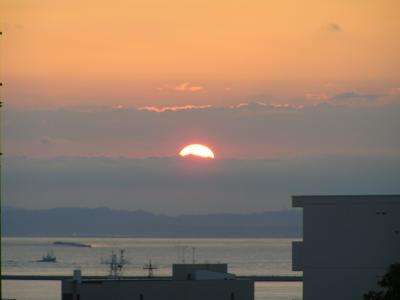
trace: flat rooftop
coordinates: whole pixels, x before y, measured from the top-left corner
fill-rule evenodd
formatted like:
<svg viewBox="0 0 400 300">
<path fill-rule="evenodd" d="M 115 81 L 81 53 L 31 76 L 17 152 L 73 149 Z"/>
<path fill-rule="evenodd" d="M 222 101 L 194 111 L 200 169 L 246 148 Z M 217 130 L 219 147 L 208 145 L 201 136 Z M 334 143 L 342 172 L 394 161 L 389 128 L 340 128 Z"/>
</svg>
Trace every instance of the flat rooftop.
<svg viewBox="0 0 400 300">
<path fill-rule="evenodd" d="M 396 204 L 400 205 L 400 194 L 392 194 L 388 195 L 386 194 L 380 195 L 375 194 L 371 195 L 304 195 L 292 196 L 292 206 L 295 207 L 313 206 L 316 205 L 347 205 L 370 204 L 374 205 L 385 204 Z"/>
</svg>

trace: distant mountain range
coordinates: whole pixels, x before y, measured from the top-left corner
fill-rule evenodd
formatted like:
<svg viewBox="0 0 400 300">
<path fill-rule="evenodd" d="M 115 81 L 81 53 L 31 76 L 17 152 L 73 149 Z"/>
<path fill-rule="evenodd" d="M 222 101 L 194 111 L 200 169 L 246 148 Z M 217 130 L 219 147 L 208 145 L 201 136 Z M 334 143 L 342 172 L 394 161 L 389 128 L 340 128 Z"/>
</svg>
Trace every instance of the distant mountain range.
<svg viewBox="0 0 400 300">
<path fill-rule="evenodd" d="M 1 230 L 2 236 L 55 236 L 130 237 L 265 237 L 300 237 L 302 229 L 302 211 L 294 210 L 271 211 L 259 213 L 243 214 L 224 214 L 186 215 L 171 216 L 151 213 L 139 210 L 133 211 L 114 210 L 106 208 L 59 208 L 39 210 L 31 210 L 9 207 L 2 207 Z"/>
</svg>

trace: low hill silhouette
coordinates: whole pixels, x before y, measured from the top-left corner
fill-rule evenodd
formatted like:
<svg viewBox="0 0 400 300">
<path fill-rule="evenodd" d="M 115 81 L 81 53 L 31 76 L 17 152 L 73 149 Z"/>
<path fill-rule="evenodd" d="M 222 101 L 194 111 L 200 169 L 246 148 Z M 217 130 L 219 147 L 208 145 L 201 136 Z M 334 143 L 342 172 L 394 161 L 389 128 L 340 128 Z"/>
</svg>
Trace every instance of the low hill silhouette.
<svg viewBox="0 0 400 300">
<path fill-rule="evenodd" d="M 243 214 L 215 214 L 193 215 L 188 214 L 173 216 L 155 214 L 140 210 L 133 211 L 115 210 L 107 208 L 60 208 L 37 210 L 30 210 L 5 206 L 2 210 L 2 236 L 110 236 L 133 237 L 301 237 L 302 211 L 294 210 L 271 211 L 259 213 Z"/>
</svg>

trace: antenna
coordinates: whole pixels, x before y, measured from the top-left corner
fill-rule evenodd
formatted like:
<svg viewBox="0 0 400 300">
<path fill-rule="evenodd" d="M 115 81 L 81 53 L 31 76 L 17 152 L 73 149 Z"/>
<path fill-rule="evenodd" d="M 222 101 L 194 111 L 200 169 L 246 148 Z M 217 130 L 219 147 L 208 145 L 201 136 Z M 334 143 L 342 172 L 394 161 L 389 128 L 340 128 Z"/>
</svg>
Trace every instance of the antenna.
<svg viewBox="0 0 400 300">
<path fill-rule="evenodd" d="M 122 270 L 124 266 L 127 262 L 124 257 L 124 251 L 125 250 L 121 249 L 119 259 L 117 254 L 113 251 L 112 250 L 111 256 L 109 261 L 105 261 L 109 264 L 109 276 L 112 278 L 116 279 L 120 279 L 122 276 Z"/>
<path fill-rule="evenodd" d="M 144 265 L 143 268 L 144 270 L 148 270 L 148 278 L 152 278 L 154 274 L 153 275 L 153 270 L 159 269 L 158 268 L 158 267 L 152 264 L 151 259 L 149 259 L 149 263 Z"/>
<path fill-rule="evenodd" d="M 195 264 L 196 262 L 195 256 L 196 248 L 194 247 L 192 247 L 192 263 Z"/>
<path fill-rule="evenodd" d="M 185 264 L 185 251 L 187 247 L 186 246 L 182 246 L 182 263 Z"/>
<path fill-rule="evenodd" d="M 180 246 L 178 246 L 176 247 L 177 253 L 177 263 L 180 263 Z"/>
<path fill-rule="evenodd" d="M 177 245 L 177 257 L 178 263 L 186 264 L 185 263 L 185 252 L 188 247 L 187 246 L 183 246 L 179 245 L 178 247 Z"/>
</svg>

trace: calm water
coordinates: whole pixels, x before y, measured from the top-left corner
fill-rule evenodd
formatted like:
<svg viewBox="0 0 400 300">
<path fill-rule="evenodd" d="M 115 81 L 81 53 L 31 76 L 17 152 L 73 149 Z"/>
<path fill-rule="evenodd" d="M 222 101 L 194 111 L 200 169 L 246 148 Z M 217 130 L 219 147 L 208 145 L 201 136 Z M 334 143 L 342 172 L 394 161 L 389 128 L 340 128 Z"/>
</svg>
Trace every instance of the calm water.
<svg viewBox="0 0 400 300">
<path fill-rule="evenodd" d="M 13 274 L 70 275 L 74 269 L 78 268 L 82 270 L 83 275 L 107 275 L 107 266 L 101 262 L 109 258 L 112 250 L 125 249 L 125 256 L 129 263 L 124 267 L 124 275 L 147 275 L 142 267 L 151 258 L 152 262 L 158 266 L 155 275 L 171 275 L 171 264 L 177 262 L 179 256 L 182 260 L 182 250 L 179 255 L 178 247 L 187 246 L 185 253 L 185 262 L 193 262 L 193 246 L 195 250 L 195 262 L 225 262 L 229 264 L 229 271 L 239 275 L 300 275 L 301 273 L 291 272 L 291 239 L 150 239 L 128 238 L 76 238 L 72 239 L 60 238 L 2 238 L 2 274 Z M 60 300 L 60 283 L 56 282 L 2 281 L 3 298 L 56 300 Z M 300 299 L 302 291 L 301 283 L 256 283 L 256 300 L 279 300 Z M 92 244 L 92 248 L 83 248 L 52 245 L 57 240 L 79 242 Z M 48 250 L 53 250 L 57 258 L 57 263 L 43 263 L 37 262 Z"/>
</svg>

